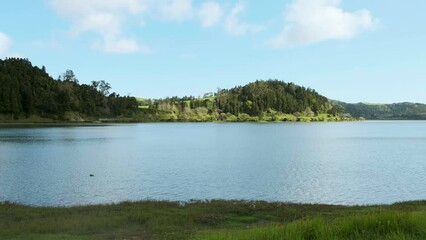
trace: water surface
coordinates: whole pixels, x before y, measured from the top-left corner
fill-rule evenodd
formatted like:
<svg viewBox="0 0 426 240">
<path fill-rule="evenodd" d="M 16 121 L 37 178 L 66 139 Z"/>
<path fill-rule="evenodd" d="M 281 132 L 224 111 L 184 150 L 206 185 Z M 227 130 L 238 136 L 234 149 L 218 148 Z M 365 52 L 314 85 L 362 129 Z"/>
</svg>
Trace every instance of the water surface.
<svg viewBox="0 0 426 240">
<path fill-rule="evenodd" d="M 409 200 L 426 199 L 426 122 L 391 121 L 383 122 L 325 123 L 198 123 L 136 124 L 97 126 L 16 127 L 0 128 L 0 201 L 12 201 L 26 204 L 56 206 L 119 202 L 129 200 L 159 199 L 185 201 L 192 199 L 238 199 L 337 204 L 378 204 Z"/>
</svg>

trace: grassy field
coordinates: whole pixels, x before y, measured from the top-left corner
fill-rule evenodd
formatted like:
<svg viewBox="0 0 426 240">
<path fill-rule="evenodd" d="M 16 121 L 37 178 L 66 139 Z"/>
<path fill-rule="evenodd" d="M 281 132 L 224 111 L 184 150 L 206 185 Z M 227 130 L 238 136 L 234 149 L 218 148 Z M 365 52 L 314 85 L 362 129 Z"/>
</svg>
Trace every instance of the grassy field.
<svg viewBox="0 0 426 240">
<path fill-rule="evenodd" d="M 334 239 L 338 240 L 347 239 L 414 239 L 422 240 L 426 238 L 426 214 L 423 212 L 405 213 L 391 212 L 384 212 L 382 213 L 373 213 L 361 215 L 354 215 L 346 217 L 341 217 L 332 221 L 328 221 L 320 218 L 292 222 L 284 225 L 275 225 L 263 227 L 259 227 L 247 230 L 236 230 L 208 231 L 203 233 L 199 233 L 195 239 L 206 240 L 273 240 L 290 239 L 294 240 L 311 239 Z"/>
<path fill-rule="evenodd" d="M 31 207 L 8 203 L 0 203 L 0 239 L 144 239 L 191 239 L 196 240 L 207 239 L 254 239 L 258 240 L 267 239 L 426 239 L 426 201 L 409 202 L 383 206 L 355 206 L 351 207 L 339 206 L 278 203 L 235 201 L 218 201 L 198 201 L 187 203 L 152 201 L 131 202 L 109 205 L 84 206 L 64 208 Z"/>
</svg>

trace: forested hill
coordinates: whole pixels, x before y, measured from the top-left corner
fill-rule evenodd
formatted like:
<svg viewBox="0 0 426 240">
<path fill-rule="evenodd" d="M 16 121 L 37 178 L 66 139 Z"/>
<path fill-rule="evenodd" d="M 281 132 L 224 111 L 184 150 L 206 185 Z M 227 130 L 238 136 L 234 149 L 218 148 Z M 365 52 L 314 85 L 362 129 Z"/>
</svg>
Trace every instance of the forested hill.
<svg viewBox="0 0 426 240">
<path fill-rule="evenodd" d="M 287 83 L 277 80 L 259 80 L 244 86 L 240 86 L 229 89 L 220 89 L 215 93 L 211 93 L 207 94 L 203 97 L 196 98 L 191 96 L 181 98 L 177 97 L 155 100 L 141 100 L 141 107 L 151 114 L 150 117 L 154 120 L 159 118 L 162 121 L 330 121 L 353 120 L 349 115 L 342 112 L 343 108 L 341 106 L 330 103 L 327 98 L 308 88 L 302 87 L 292 83 Z"/>
<path fill-rule="evenodd" d="M 426 104 L 416 103 L 407 103 L 381 104 L 373 104 L 361 103 L 351 104 L 339 102 L 339 104 L 344 108 L 346 112 L 350 113 L 353 117 L 363 117 L 370 120 L 426 120 Z"/>
<path fill-rule="evenodd" d="M 126 121 L 295 121 L 328 121 L 353 120 L 353 118 L 362 118 L 374 120 L 419 119 L 426 120 L 426 105 L 418 103 L 374 104 L 367 104 L 363 103 L 351 104 L 329 100 L 312 89 L 277 80 L 259 80 L 243 86 L 239 86 L 229 89 L 220 89 L 214 93 L 209 93 L 202 97 L 170 97 L 163 99 L 142 99 L 110 93 L 111 88 L 110 84 L 104 81 L 93 81 L 89 84 L 80 84 L 73 71 L 67 70 L 57 79 L 52 78 L 46 71 L 44 66 L 40 68 L 31 64 L 27 59 L 10 58 L 5 60 L 0 60 L 0 121 L 10 121 L 26 119 L 31 122 L 35 119 L 47 119 L 61 121 L 91 121 L 103 118 L 112 119 L 120 119 Z"/>
<path fill-rule="evenodd" d="M 276 80 L 258 81 L 229 89 L 221 89 L 214 93 L 207 94 L 204 98 L 186 97 L 181 98 L 176 97 L 161 99 L 147 99 L 138 102 L 134 97 L 127 96 L 123 97 L 115 93 L 110 93 L 111 86 L 106 81 L 93 81 L 89 84 L 80 84 L 72 69 L 67 71 L 57 79 L 53 79 L 46 71 L 44 66 L 40 68 L 31 64 L 27 59 L 10 58 L 5 60 L 0 60 L 0 121 L 10 121 L 26 119 L 31 122 L 35 119 L 49 119 L 61 121 L 70 121 L 97 120 L 101 118 L 118 119 L 128 121 L 329 121 L 352 120 L 350 116 L 342 112 L 343 108 L 337 104 L 333 104 L 325 97 L 319 94 L 314 90 L 291 83 Z"/>
<path fill-rule="evenodd" d="M 110 94 L 110 85 L 104 81 L 93 81 L 90 85 L 84 84 L 80 84 L 72 71 L 68 69 L 57 81 L 48 75 L 44 66 L 41 68 L 32 65 L 30 61 L 26 59 L 9 58 L 11 59 L 0 60 L 0 119 L 13 120 L 35 116 L 52 119 L 74 121 L 85 118 L 112 117 L 129 114 L 137 110 L 137 102 L 135 98 L 131 97 L 122 97 L 114 93 Z"/>
<path fill-rule="evenodd" d="M 287 83 L 277 80 L 270 80 L 266 81 L 257 81 L 244 86 L 240 86 L 227 90 L 220 90 L 216 97 L 217 107 L 223 111 L 235 114 L 245 113 L 254 116 L 270 111 L 275 111 L 288 114 L 301 113 L 299 114 L 305 113 L 308 115 L 326 113 L 336 113 L 337 109 L 333 109 L 333 105 L 329 103 L 327 98 L 319 94 L 314 90 L 296 85 L 292 83 Z"/>
</svg>

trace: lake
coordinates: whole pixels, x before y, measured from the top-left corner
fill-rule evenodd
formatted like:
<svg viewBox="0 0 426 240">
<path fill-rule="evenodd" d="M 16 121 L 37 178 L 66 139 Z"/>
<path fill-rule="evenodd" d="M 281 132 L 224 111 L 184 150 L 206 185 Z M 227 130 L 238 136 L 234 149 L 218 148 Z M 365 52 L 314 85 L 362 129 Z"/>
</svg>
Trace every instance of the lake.
<svg viewBox="0 0 426 240">
<path fill-rule="evenodd" d="M 94 125 L 78 126 L 24 127 L 0 125 L 0 197 L 0 201 L 9 201 L 32 205 L 59 206 L 120 202 L 127 200 L 144 200 L 148 199 L 182 201 L 212 199 L 235 199 L 337 204 L 382 204 L 400 201 L 426 199 L 426 121 L 368 121 L 364 122 L 325 123 L 171 123 Z"/>
</svg>

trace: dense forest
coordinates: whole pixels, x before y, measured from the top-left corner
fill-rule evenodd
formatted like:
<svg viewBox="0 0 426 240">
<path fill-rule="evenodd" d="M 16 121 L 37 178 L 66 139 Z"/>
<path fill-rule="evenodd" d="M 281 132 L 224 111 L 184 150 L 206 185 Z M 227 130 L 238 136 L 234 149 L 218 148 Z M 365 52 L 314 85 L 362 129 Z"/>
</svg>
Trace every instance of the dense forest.
<svg viewBox="0 0 426 240">
<path fill-rule="evenodd" d="M 343 113 L 343 109 L 340 105 L 329 102 L 327 98 L 308 88 L 302 87 L 292 83 L 287 83 L 277 80 L 269 80 L 265 81 L 260 80 L 243 86 L 238 86 L 231 89 L 220 89 L 215 93 L 208 93 L 201 97 L 186 96 L 182 98 L 176 97 L 154 100 L 140 100 L 140 104 L 146 113 L 145 118 L 153 120 L 158 119 L 161 121 L 226 121 L 230 122 L 243 121 L 330 121 L 353 120 L 350 115 Z"/>
<path fill-rule="evenodd" d="M 112 117 L 123 116 L 132 114 L 136 111 L 138 106 L 135 97 L 121 96 L 115 93 L 109 93 L 111 87 L 106 81 L 92 81 L 90 85 L 86 84 L 80 84 L 73 71 L 68 70 L 56 80 L 49 76 L 44 66 L 41 68 L 32 65 L 30 61 L 26 59 L 11 58 L 4 60 L 0 60 L 0 119 L 7 120 L 15 120 L 23 118 L 38 117 L 57 120 L 68 121 L 77 121 L 89 118 Z"/>
<path fill-rule="evenodd" d="M 220 90 L 217 95 L 217 103 L 218 109 L 237 115 L 241 113 L 245 113 L 254 116 L 258 115 L 271 110 L 289 114 L 296 113 L 307 113 L 307 115 L 317 115 L 321 113 L 332 113 L 334 107 L 329 103 L 327 98 L 318 94 L 315 90 L 298 86 L 292 83 L 287 83 L 276 80 L 270 80 L 268 81 L 258 81 L 246 85 L 233 88 L 229 90 Z"/>
<path fill-rule="evenodd" d="M 203 97 L 186 96 L 182 97 L 169 97 L 162 99 L 139 99 L 129 96 L 121 96 L 111 91 L 111 85 L 103 80 L 90 82 L 90 84 L 81 84 L 72 70 L 67 70 L 55 80 L 46 71 L 44 66 L 40 68 L 34 65 L 27 59 L 11 58 L 0 61 L 0 121 L 12 121 L 21 120 L 30 122 L 47 120 L 58 121 L 134 121 L 138 122 L 175 121 L 195 121 L 199 122 L 214 121 L 225 121 L 229 122 L 246 121 L 350 121 L 356 118 L 375 119 L 426 119 L 426 105 L 422 104 L 406 103 L 383 105 L 385 104 L 350 104 L 329 100 L 312 89 L 277 80 L 259 80 L 243 86 L 239 86 L 229 89 L 219 89 L 215 92 L 206 93 Z"/>
<path fill-rule="evenodd" d="M 362 117 L 366 119 L 373 120 L 426 120 L 426 104 L 416 103 L 405 103 L 383 104 L 371 104 L 363 103 L 351 104 L 339 102 L 335 103 L 340 105 L 349 113 L 355 117 Z"/>
</svg>

